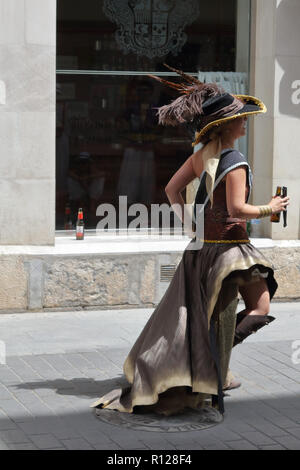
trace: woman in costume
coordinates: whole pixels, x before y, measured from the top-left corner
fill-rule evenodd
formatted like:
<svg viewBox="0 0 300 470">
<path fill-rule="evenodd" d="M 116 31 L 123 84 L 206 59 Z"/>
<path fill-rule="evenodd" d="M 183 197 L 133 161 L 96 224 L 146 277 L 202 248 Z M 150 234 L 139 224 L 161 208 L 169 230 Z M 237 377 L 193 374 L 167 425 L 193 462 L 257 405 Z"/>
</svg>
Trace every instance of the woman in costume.
<svg viewBox="0 0 300 470">
<path fill-rule="evenodd" d="M 199 409 L 208 403 L 224 414 L 223 389 L 234 388 L 233 377 L 228 368 L 232 348 L 254 332 L 273 321 L 274 317 L 268 315 L 270 302 L 277 288 L 273 266 L 260 251 L 251 244 L 246 229 L 246 219 L 263 217 L 285 210 L 290 198 L 273 197 L 267 205 L 257 206 L 248 204 L 252 183 L 252 172 L 244 156 L 233 148 L 235 140 L 245 134 L 245 122 L 248 116 L 266 112 L 266 106 L 257 98 L 245 95 L 231 95 L 214 83 L 203 84 L 195 78 L 170 67 L 184 79 L 180 84 L 168 82 L 158 77 L 151 76 L 161 82 L 176 89 L 180 95 L 175 101 L 158 109 L 159 122 L 164 125 L 185 125 L 196 137 L 193 144 L 202 143 L 202 148 L 191 155 L 171 179 L 165 190 L 171 205 L 183 223 L 187 224 L 186 213 L 182 210 L 185 202 L 180 194 L 193 179 L 200 177 L 199 187 L 194 204 L 193 221 L 196 228 L 171 281 L 164 295 L 147 322 L 128 355 L 123 366 L 124 373 L 130 385 L 126 388 L 113 390 L 96 401 L 92 406 L 131 413 L 140 410 L 149 410 L 168 415 L 183 411 L 187 407 Z M 236 315 L 239 291 L 245 303 L 245 309 Z M 197 226 L 202 215 L 205 222 L 201 232 Z"/>
</svg>

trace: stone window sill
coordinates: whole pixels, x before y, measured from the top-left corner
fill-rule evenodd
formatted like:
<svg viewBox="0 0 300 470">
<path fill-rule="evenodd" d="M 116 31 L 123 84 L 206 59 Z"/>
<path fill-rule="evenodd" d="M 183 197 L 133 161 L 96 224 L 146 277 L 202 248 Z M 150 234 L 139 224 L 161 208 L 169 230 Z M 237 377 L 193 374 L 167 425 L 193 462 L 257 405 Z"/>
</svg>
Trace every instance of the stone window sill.
<svg viewBox="0 0 300 470">
<path fill-rule="evenodd" d="M 116 235 L 103 234 L 99 235 L 87 235 L 84 240 L 76 240 L 75 235 L 67 236 L 55 236 L 55 245 L 0 245 L 0 255 L 68 255 L 101 254 L 115 254 L 161 252 L 183 252 L 187 245 L 191 239 L 187 236 L 183 237 L 174 235 L 170 236 L 158 235 L 147 235 L 142 233 L 133 235 L 124 235 L 120 234 Z M 300 240 L 273 240 L 269 238 L 250 238 L 250 241 L 257 249 L 264 248 L 282 247 L 287 248 L 300 247 Z"/>
</svg>

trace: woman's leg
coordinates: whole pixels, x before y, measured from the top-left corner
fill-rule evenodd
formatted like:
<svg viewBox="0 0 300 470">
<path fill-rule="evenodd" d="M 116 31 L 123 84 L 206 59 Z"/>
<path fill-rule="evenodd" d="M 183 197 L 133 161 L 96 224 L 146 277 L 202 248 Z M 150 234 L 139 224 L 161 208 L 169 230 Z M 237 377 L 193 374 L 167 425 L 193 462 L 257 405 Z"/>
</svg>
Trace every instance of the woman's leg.
<svg viewBox="0 0 300 470">
<path fill-rule="evenodd" d="M 265 279 L 249 284 L 242 285 L 239 289 L 245 303 L 246 308 L 237 314 L 235 334 L 233 346 L 239 344 L 251 334 L 256 332 L 259 329 L 273 321 L 274 317 L 268 315 L 270 306 L 270 297 L 268 288 Z"/>
<path fill-rule="evenodd" d="M 259 281 L 249 284 L 244 285 L 239 287 L 239 291 L 244 301 L 245 305 L 245 309 L 241 312 L 239 312 L 239 316 L 248 315 L 268 315 L 270 308 L 270 296 L 268 288 L 265 279 L 261 278 Z"/>
<path fill-rule="evenodd" d="M 237 325 L 241 323 L 243 319 L 249 316 L 254 315 L 268 315 L 270 308 L 270 296 L 268 288 L 265 279 L 262 278 L 256 282 L 239 286 L 239 291 L 244 301 L 246 308 L 237 314 Z M 241 384 L 239 381 L 228 375 L 224 390 L 228 390 L 239 387 Z M 241 338 L 240 334 L 239 329 L 237 326 L 233 346 L 234 346 L 240 343 L 242 338 L 247 337 L 251 332 L 251 326 L 248 334 L 247 331 L 243 333 Z"/>
</svg>

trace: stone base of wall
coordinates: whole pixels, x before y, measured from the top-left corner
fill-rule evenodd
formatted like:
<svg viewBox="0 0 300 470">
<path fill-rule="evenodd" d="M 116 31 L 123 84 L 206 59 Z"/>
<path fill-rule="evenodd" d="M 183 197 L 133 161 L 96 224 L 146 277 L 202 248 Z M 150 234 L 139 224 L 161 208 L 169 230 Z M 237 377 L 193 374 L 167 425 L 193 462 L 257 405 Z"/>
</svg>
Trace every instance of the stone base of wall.
<svg viewBox="0 0 300 470">
<path fill-rule="evenodd" d="M 171 273 L 175 270 L 182 257 L 182 253 L 130 253 L 75 255 L 1 255 L 0 288 L 0 313 L 18 312 L 44 310 L 48 311 L 94 309 L 151 308 L 158 304 L 170 282 L 170 278 L 163 279 L 161 273 L 161 265 L 167 266 Z M 300 247 L 259 248 L 275 267 L 275 277 L 278 283 L 278 289 L 273 300 L 280 301 L 300 301 Z"/>
</svg>

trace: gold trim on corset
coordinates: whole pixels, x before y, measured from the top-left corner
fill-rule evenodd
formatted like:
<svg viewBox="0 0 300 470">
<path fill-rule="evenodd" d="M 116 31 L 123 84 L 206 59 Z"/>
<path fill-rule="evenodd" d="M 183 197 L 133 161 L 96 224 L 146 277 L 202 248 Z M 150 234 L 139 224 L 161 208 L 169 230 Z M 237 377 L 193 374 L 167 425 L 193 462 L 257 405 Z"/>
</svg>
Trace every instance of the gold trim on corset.
<svg viewBox="0 0 300 470">
<path fill-rule="evenodd" d="M 210 243 L 250 243 L 250 241 L 249 239 L 239 240 L 213 240 L 199 239 L 200 241 Z"/>
</svg>

